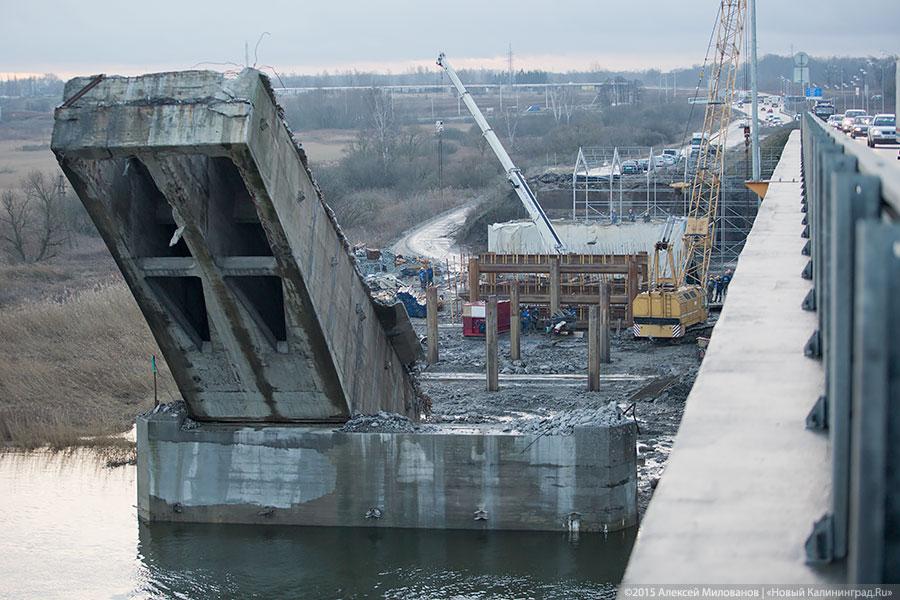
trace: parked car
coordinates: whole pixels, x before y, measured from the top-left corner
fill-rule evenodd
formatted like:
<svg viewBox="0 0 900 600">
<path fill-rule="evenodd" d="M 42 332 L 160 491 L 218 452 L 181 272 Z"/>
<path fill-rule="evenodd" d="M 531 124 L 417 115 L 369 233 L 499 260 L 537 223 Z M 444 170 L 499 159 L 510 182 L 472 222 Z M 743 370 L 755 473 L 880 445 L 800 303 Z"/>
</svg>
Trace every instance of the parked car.
<svg viewBox="0 0 900 600">
<path fill-rule="evenodd" d="M 854 119 L 858 117 L 863 116 L 866 114 L 864 110 L 856 109 L 849 109 L 845 111 L 845 112 L 841 122 L 841 130 L 845 133 L 849 133 L 851 130 L 854 123 Z"/>
<path fill-rule="evenodd" d="M 629 160 L 622 162 L 621 171 L 623 175 L 633 175 L 641 173 L 640 167 L 637 161 L 633 160 Z"/>
<path fill-rule="evenodd" d="M 876 114 L 868 128 L 867 143 L 868 147 L 874 147 L 880 143 L 896 143 L 897 139 L 896 130 L 896 118 L 894 114 Z"/>
<path fill-rule="evenodd" d="M 856 117 L 849 133 L 852 138 L 867 136 L 871 117 L 867 116 Z"/>
<path fill-rule="evenodd" d="M 662 153 L 663 156 L 669 156 L 677 162 L 678 159 L 680 155 L 680 151 L 676 149 L 664 149 Z"/>
<path fill-rule="evenodd" d="M 828 117 L 826 124 L 838 130 L 841 126 L 841 122 L 843 118 L 843 115 L 839 115 L 835 114 L 837 115 L 832 115 Z"/>
</svg>

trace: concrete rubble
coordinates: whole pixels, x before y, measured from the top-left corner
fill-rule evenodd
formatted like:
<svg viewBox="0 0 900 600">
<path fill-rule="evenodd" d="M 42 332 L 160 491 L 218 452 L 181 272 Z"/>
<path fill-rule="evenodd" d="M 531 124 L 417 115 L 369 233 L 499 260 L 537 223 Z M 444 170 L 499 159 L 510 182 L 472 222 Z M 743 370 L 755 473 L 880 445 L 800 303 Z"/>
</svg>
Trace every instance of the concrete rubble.
<svg viewBox="0 0 900 600">
<path fill-rule="evenodd" d="M 343 433 L 411 433 L 429 431 L 433 431 L 433 428 L 415 423 L 403 415 L 383 411 L 373 415 L 355 414 L 337 430 Z"/>
</svg>

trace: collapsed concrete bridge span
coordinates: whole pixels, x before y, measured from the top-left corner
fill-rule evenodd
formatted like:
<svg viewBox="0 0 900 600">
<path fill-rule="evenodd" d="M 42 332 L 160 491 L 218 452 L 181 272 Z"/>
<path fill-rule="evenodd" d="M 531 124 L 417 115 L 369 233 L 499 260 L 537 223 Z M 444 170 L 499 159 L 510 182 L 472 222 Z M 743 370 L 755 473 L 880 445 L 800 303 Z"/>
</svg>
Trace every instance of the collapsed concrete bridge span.
<svg viewBox="0 0 900 600">
<path fill-rule="evenodd" d="M 191 414 L 196 419 L 249 422 L 317 422 L 346 419 L 352 413 L 385 410 L 417 418 L 420 409 L 405 367 L 421 356 L 421 346 L 401 305 L 383 306 L 374 302 L 359 274 L 346 241 L 310 174 L 304 155 L 284 123 L 265 75 L 247 68 L 234 78 L 208 71 L 164 73 L 133 77 L 76 78 L 67 83 L 64 104 L 56 110 L 52 147 L 61 166 L 91 216 L 130 287 L 168 363 Z"/>
</svg>

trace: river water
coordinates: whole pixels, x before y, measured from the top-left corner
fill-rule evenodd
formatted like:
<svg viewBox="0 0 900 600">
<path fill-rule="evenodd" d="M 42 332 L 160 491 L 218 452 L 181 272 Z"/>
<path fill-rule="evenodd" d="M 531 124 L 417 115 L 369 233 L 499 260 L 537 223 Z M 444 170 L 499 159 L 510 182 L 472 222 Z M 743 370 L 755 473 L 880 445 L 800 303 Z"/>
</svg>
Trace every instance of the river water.
<svg viewBox="0 0 900 600">
<path fill-rule="evenodd" d="M 68 454 L 30 453 L 0 453 L 0 598 L 72 599 L 133 598 L 451 598 L 456 600 L 491 598 L 606 598 L 614 596 L 616 583 L 621 579 L 634 537 L 634 531 L 606 535 L 584 533 L 575 541 L 560 533 L 480 532 L 222 525 L 138 524 L 135 505 L 136 472 L 133 466 L 108 468 L 87 450 Z"/>
</svg>

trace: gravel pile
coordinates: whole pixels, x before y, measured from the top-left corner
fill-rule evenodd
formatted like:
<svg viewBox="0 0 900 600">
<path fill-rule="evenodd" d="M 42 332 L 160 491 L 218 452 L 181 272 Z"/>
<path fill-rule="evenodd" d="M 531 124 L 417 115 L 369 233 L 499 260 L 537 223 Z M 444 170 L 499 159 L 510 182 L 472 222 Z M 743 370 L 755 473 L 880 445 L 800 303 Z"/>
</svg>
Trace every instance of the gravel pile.
<svg viewBox="0 0 900 600">
<path fill-rule="evenodd" d="M 578 409 L 558 413 L 552 416 L 540 418 L 522 418 L 511 422 L 508 429 L 525 434 L 544 435 L 572 435 L 576 426 L 612 427 L 629 421 L 623 414 L 616 402 L 612 401 L 595 409 Z"/>
<path fill-rule="evenodd" d="M 377 414 L 371 415 L 356 414 L 337 431 L 348 433 L 411 433 L 422 432 L 424 428 L 410 421 L 406 416 L 382 411 Z"/>
</svg>

